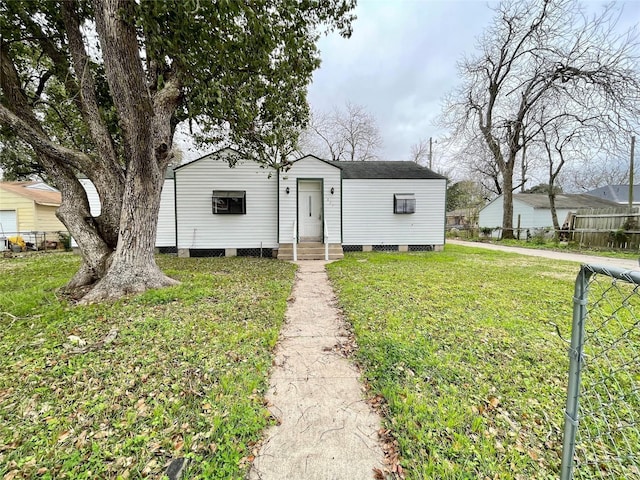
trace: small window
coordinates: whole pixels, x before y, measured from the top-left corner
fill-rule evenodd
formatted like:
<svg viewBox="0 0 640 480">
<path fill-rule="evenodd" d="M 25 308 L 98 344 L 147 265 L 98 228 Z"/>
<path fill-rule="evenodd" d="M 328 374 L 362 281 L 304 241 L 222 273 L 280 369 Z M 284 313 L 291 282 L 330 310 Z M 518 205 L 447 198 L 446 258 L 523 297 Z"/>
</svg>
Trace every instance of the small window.
<svg viewBox="0 0 640 480">
<path fill-rule="evenodd" d="M 394 194 L 394 213 L 399 214 L 411 214 L 415 213 L 416 200 L 414 194 Z"/>
<path fill-rule="evenodd" d="M 246 214 L 246 191 L 227 191 L 213 190 L 212 205 L 213 214 Z"/>
</svg>

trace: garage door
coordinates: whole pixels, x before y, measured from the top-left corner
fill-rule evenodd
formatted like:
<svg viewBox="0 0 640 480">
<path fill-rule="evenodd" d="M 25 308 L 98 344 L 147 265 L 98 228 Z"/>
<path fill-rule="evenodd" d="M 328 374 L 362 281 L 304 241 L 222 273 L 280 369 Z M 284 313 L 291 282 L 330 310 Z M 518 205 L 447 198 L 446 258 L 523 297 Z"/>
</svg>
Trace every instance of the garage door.
<svg viewBox="0 0 640 480">
<path fill-rule="evenodd" d="M 0 210 L 0 236 L 5 236 L 3 235 L 11 236 L 15 234 L 18 230 L 17 225 L 17 216 L 15 210 Z"/>
</svg>

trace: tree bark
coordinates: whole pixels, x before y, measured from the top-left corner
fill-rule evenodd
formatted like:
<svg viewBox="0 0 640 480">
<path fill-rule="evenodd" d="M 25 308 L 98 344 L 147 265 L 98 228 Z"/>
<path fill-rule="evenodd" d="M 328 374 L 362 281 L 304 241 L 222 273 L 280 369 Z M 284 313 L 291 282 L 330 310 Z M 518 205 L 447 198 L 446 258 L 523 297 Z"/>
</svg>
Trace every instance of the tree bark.
<svg viewBox="0 0 640 480">
<path fill-rule="evenodd" d="M 513 228 L 513 162 L 510 161 L 505 164 L 503 172 L 503 208 L 502 231 L 502 239 L 515 239 Z"/>
<path fill-rule="evenodd" d="M 153 96 L 147 88 L 139 54 L 135 25 L 125 20 L 133 4 L 117 0 L 95 0 L 96 24 L 105 61 L 105 71 L 123 131 L 126 161 L 121 162 L 116 154 L 111 137 L 100 114 L 96 98 L 96 87 L 79 28 L 80 23 L 74 2 L 64 2 L 62 10 L 74 72 L 62 51 L 51 51 L 56 45 L 48 45 L 51 54 L 64 60 L 62 67 L 67 69 L 67 82 L 75 93 L 74 102 L 88 126 L 95 150 L 90 155 L 58 145 L 47 135 L 21 87 L 15 66 L 6 49 L 1 49 L 2 70 L 0 78 L 4 100 L 0 107 L 0 122 L 14 131 L 34 148 L 43 166 L 61 192 L 62 202 L 56 214 L 79 245 L 83 260 L 80 268 L 64 289 L 65 293 L 83 303 L 117 299 L 123 295 L 179 283 L 163 274 L 156 264 L 154 254 L 160 198 L 174 130 L 173 116 L 180 99 L 180 84 L 176 78 L 168 79 L 164 88 Z M 99 217 L 92 217 L 86 193 L 76 175 L 77 170 L 85 173 L 93 182 L 101 200 L 102 212 Z"/>
<path fill-rule="evenodd" d="M 555 200 L 556 195 L 553 191 L 553 185 L 550 185 L 550 189 L 548 195 L 550 204 L 550 208 L 554 230 L 556 238 L 558 237 L 560 231 L 560 227 L 557 215 Z"/>
<path fill-rule="evenodd" d="M 93 289 L 84 296 L 81 303 L 89 303 L 117 299 L 124 295 L 139 293 L 149 289 L 175 285 L 179 282 L 168 277 L 157 266 L 154 255 L 160 197 L 164 180 L 163 175 L 158 171 L 154 173 L 146 172 L 136 175 L 132 172 L 127 177 L 122 206 L 118 245 L 111 258 L 111 263 L 104 277 L 100 279 Z"/>
<path fill-rule="evenodd" d="M 103 53 L 106 76 L 119 117 L 123 132 L 125 153 L 128 158 L 121 207 L 117 246 L 110 259 L 110 264 L 105 274 L 90 292 L 82 298 L 82 304 L 115 299 L 127 294 L 139 293 L 151 288 L 159 288 L 179 283 L 167 276 L 157 267 L 154 254 L 160 198 L 173 134 L 172 117 L 180 97 L 180 90 L 175 79 L 152 98 L 146 84 L 138 47 L 135 25 L 127 20 L 134 4 L 120 0 L 94 0 L 94 8 L 97 28 Z"/>
</svg>

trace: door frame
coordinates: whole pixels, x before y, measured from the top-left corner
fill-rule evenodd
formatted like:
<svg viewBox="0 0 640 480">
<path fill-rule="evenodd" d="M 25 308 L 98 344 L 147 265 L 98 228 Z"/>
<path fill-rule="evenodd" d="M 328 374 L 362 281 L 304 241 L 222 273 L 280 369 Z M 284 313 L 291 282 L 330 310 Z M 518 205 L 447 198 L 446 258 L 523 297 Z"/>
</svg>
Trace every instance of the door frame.
<svg viewBox="0 0 640 480">
<path fill-rule="evenodd" d="M 320 184 L 321 204 L 322 221 L 321 226 L 321 238 L 320 242 L 324 244 L 324 238 L 325 234 L 324 229 L 325 220 L 324 197 L 324 178 L 321 177 L 313 178 L 298 177 L 296 180 L 296 239 L 299 244 L 300 240 L 300 216 L 299 207 L 300 187 L 300 182 L 315 182 Z"/>
</svg>

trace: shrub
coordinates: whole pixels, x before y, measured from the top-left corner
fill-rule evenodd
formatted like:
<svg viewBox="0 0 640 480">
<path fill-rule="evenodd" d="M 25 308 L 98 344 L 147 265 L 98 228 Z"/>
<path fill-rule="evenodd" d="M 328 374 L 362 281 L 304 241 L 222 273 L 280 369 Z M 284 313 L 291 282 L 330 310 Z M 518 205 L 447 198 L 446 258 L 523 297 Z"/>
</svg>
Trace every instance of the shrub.
<svg viewBox="0 0 640 480">
<path fill-rule="evenodd" d="M 58 234 L 60 241 L 61 242 L 63 246 L 65 251 L 71 251 L 71 237 L 69 233 L 67 232 L 59 231 Z"/>
</svg>

